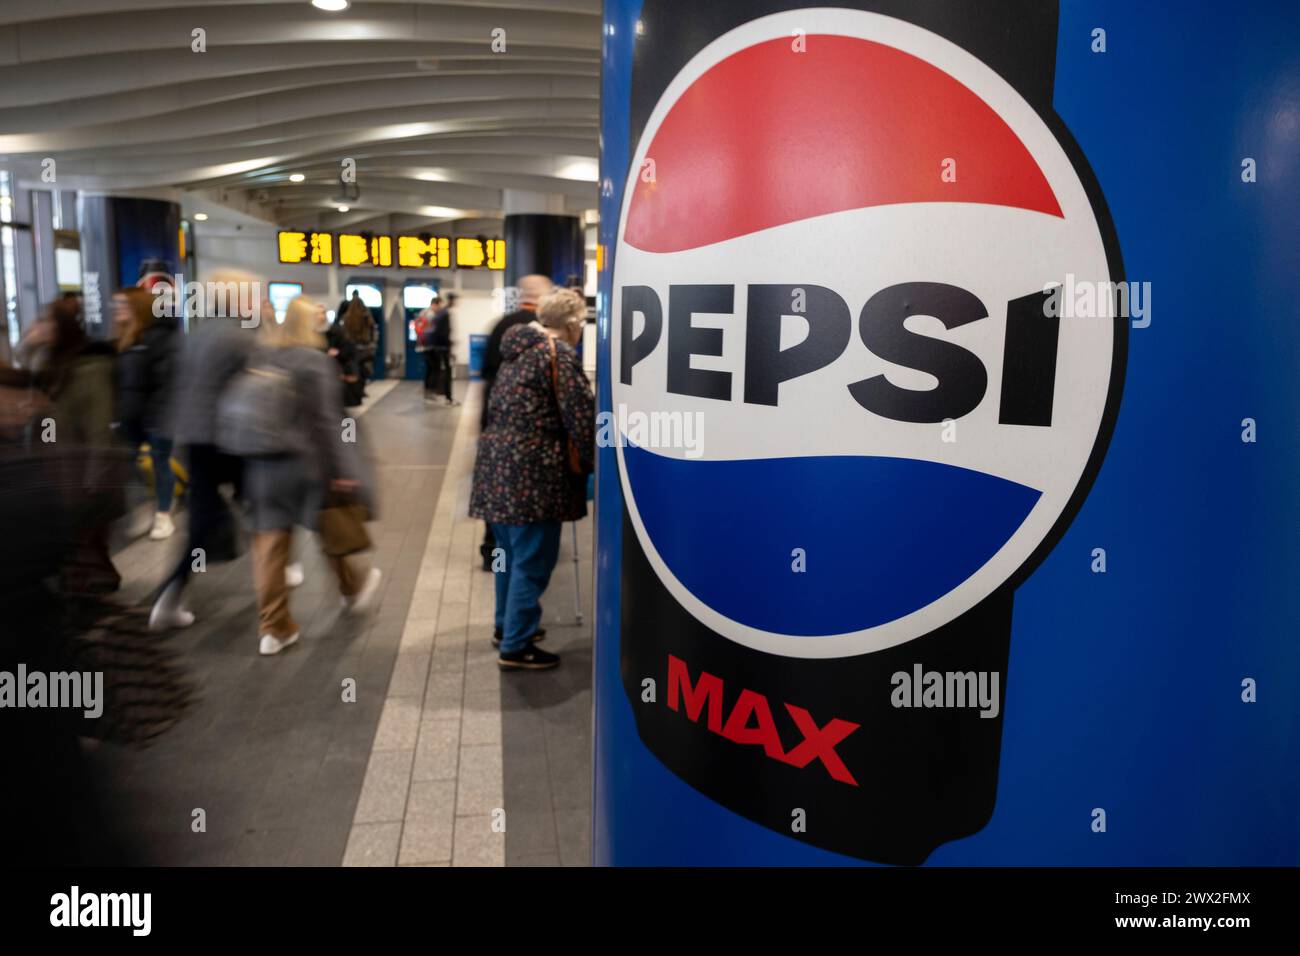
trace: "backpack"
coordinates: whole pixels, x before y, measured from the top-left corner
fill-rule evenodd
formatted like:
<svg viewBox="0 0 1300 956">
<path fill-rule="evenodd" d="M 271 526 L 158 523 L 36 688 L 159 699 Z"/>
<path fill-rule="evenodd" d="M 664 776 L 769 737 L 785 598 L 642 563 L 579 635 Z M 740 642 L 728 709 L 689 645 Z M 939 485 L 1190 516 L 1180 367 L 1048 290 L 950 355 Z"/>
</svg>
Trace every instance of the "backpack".
<svg viewBox="0 0 1300 956">
<path fill-rule="evenodd" d="M 296 415 L 296 387 L 291 373 L 267 361 L 250 365 L 234 377 L 221 393 L 216 407 L 216 444 L 226 453 L 242 457 L 265 457 L 289 453 L 294 450 L 290 438 Z"/>
<path fill-rule="evenodd" d="M 415 322 L 415 328 L 417 344 L 420 349 L 426 350 L 433 347 L 435 327 L 432 317 L 421 311 Z"/>
</svg>

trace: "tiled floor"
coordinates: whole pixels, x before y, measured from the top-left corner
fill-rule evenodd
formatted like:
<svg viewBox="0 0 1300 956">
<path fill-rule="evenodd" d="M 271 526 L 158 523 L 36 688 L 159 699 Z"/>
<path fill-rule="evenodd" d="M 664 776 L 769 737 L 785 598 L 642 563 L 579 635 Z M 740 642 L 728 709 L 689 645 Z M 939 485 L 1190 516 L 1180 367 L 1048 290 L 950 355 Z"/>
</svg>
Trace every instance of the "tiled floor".
<svg viewBox="0 0 1300 956">
<path fill-rule="evenodd" d="M 549 645 L 566 658 L 560 670 L 541 674 L 500 674 L 491 645 L 492 577 L 479 569 L 479 524 L 465 517 L 476 430 L 478 389 L 472 385 L 460 409 L 425 406 L 416 383 L 379 383 L 361 425 L 378 463 L 382 515 L 372 529 L 375 564 L 385 571 L 384 592 L 376 613 L 360 620 L 339 617 L 336 593 L 308 535 L 297 540 L 308 581 L 292 595 L 293 610 L 304 630 L 300 644 L 276 659 L 256 655 L 256 615 L 247 559 L 209 567 L 190 590 L 197 624 L 165 638 L 198 689 L 196 703 L 178 725 L 143 751 L 101 746 L 93 758 L 109 782 L 108 809 L 135 861 L 168 864 L 585 864 L 588 860 L 590 801 L 590 521 L 578 525 L 586 625 L 574 626 L 572 535 L 568 527 L 556 576 L 544 601 Z M 125 580 L 122 598 L 142 598 L 160 580 L 182 539 L 180 534 L 164 544 L 137 539 L 115 557 Z M 345 677 L 356 680 L 356 702 L 342 701 Z M 195 832 L 195 810 L 202 810 L 207 829 Z"/>
<path fill-rule="evenodd" d="M 559 566 L 544 600 L 547 645 L 565 658 L 560 670 L 541 674 L 500 673 L 491 643 L 493 577 L 482 570 L 478 547 L 483 525 L 466 517 L 480 392 L 471 389 L 457 430 L 394 667 L 344 859 L 345 865 L 585 865 L 589 860 L 590 798 L 590 592 L 582 595 L 584 625 L 577 624 L 573 546 L 578 542 L 580 580 L 590 580 L 590 522 L 583 521 L 564 538 Z"/>
<path fill-rule="evenodd" d="M 418 560 L 439 490 L 455 417 L 424 409 L 417 388 L 380 384 L 359 428 L 375 454 L 381 513 L 370 531 L 377 545 L 373 562 L 386 573 L 377 613 L 361 620 L 339 617 L 337 593 L 309 535 L 299 534 L 295 548 L 306 569 L 307 583 L 292 593 L 292 609 L 304 633 L 298 647 L 278 658 L 260 658 L 256 653 L 256 612 L 247 557 L 197 574 L 189 593 L 197 624 L 164 637 L 197 687 L 197 704 L 176 727 L 142 752 L 103 747 L 97 758 L 109 765 L 111 812 L 138 860 L 166 864 L 337 864 L 341 858 L 398 643 L 404 610 L 413 593 Z M 143 597 L 161 578 L 183 540 L 180 533 L 165 544 L 139 539 L 114 558 L 126 581 L 122 598 Z M 344 703 L 341 687 L 345 677 L 356 681 L 356 703 Z M 194 832 L 195 810 L 203 810 L 206 831 Z"/>
</svg>

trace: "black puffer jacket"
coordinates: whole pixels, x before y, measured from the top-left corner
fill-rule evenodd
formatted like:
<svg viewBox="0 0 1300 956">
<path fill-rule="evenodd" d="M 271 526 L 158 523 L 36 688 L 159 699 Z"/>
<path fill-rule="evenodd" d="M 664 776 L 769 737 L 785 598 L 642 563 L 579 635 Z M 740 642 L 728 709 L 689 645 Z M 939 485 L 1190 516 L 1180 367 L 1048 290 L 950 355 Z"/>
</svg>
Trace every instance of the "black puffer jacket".
<svg viewBox="0 0 1300 956">
<path fill-rule="evenodd" d="M 131 444 L 140 444 L 150 432 L 171 437 L 170 405 L 179 338 L 176 321 L 169 317 L 162 317 L 155 320 L 144 332 L 139 342 L 119 355 L 117 366 L 117 393 L 116 416 L 119 434 Z"/>
</svg>

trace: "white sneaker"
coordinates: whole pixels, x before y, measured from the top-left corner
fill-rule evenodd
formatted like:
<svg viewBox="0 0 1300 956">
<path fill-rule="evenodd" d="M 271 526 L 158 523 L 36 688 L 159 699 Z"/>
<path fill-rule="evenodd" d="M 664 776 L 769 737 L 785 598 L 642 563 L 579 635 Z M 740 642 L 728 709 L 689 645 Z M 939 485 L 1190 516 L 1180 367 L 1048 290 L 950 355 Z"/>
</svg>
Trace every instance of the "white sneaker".
<svg viewBox="0 0 1300 956">
<path fill-rule="evenodd" d="M 166 588 L 154 604 L 151 610 L 148 625 L 149 630 L 155 633 L 178 628 L 186 628 L 193 624 L 195 619 L 194 615 L 181 606 L 182 590 L 179 585 L 173 584 Z"/>
<path fill-rule="evenodd" d="M 150 517 L 148 512 L 141 509 L 135 512 L 127 523 L 126 530 L 127 537 L 133 540 L 137 538 L 148 536 L 151 532 L 154 525 L 154 519 Z"/>
<path fill-rule="evenodd" d="M 303 584 L 305 579 L 305 574 L 301 562 L 295 562 L 285 566 L 285 583 L 288 588 L 296 588 Z"/>
<path fill-rule="evenodd" d="M 381 570 L 372 567 L 365 583 L 359 592 L 351 596 L 343 596 L 342 601 L 345 614 L 349 612 L 359 613 L 367 610 L 377 594 L 382 577 Z"/>
<path fill-rule="evenodd" d="M 260 639 L 259 650 L 260 655 L 275 655 L 298 641 L 300 636 L 300 632 L 296 632 L 287 638 L 279 639 L 270 634 L 262 635 Z"/>
<path fill-rule="evenodd" d="M 171 536 L 175 531 L 175 526 L 170 514 L 165 512 L 159 512 L 155 514 L 153 524 L 149 534 L 150 539 L 155 540 L 162 540 Z"/>
</svg>

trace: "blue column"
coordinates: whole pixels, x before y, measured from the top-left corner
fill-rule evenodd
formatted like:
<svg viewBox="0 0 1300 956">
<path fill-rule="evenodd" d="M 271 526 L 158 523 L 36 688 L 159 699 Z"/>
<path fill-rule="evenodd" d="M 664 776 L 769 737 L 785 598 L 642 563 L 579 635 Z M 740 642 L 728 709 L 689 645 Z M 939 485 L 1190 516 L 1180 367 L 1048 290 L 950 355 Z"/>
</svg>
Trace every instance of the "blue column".
<svg viewBox="0 0 1300 956">
<path fill-rule="evenodd" d="M 597 450 L 593 859 L 603 865 L 1295 866 L 1300 859 L 1295 701 L 1300 697 L 1300 576 L 1296 359 L 1300 351 L 1295 285 L 1300 193 L 1294 186 L 1300 10 L 1269 6 L 1228 15 L 1207 0 L 1182 5 L 1176 32 L 1159 10 L 1137 4 L 859 0 L 813 9 L 800 0 L 605 0 L 602 62 L 598 404 L 619 437 L 627 408 L 703 416 L 702 455 L 607 444 Z M 904 403 L 926 390 L 898 385 L 897 366 L 935 344 L 963 361 L 930 365 L 941 385 L 965 361 L 975 398 L 951 417 L 914 414 L 851 393 L 869 381 Z M 1047 313 L 1033 297 L 1082 275 L 1098 294 L 1143 311 Z M 921 294 L 978 302 L 966 327 L 910 332 L 902 322 L 949 308 Z M 1017 193 L 1039 175 L 1066 204 L 1034 207 Z M 810 308 L 794 345 L 781 334 L 814 292 L 833 307 Z M 1051 233 L 1061 260 L 1045 266 L 1031 237 Z M 962 143 L 952 118 L 997 118 Z M 978 708 L 952 689 L 967 676 L 980 682 Z M 900 611 L 886 606 L 921 583 L 932 589 Z M 1038 389 L 1035 415 L 1019 415 L 1016 397 Z M 896 163 L 885 154 L 903 141 L 926 144 Z M 1028 164 L 989 163 L 995 142 Z M 869 150 L 846 150 L 847 131 L 873 136 Z M 1030 495 L 997 519 L 1000 492 Z M 979 534 L 996 522 L 1006 535 L 981 550 Z M 863 79 L 860 66 L 878 55 L 891 66 Z"/>
<path fill-rule="evenodd" d="M 81 237 L 84 298 L 88 331 L 93 335 L 106 336 L 111 320 L 108 314 L 112 294 L 119 288 L 134 285 L 142 275 L 141 267 L 152 262 L 156 267 L 149 270 L 176 274 L 180 269 L 179 231 L 181 214 L 179 204 L 160 200 L 83 194 L 79 200 L 78 218 Z"/>
</svg>

